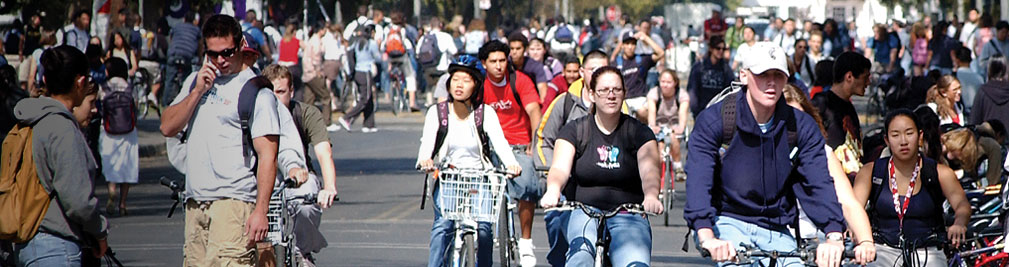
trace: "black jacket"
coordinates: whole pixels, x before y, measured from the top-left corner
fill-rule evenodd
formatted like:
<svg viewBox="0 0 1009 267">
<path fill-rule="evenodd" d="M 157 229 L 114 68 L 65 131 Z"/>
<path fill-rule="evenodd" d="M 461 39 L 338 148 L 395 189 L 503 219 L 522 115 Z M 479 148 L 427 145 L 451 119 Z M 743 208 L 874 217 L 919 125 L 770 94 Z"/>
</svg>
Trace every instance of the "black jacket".
<svg viewBox="0 0 1009 267">
<path fill-rule="evenodd" d="M 974 100 L 974 105 L 969 120 L 970 124 L 978 124 L 993 119 L 999 120 L 1004 125 L 1009 125 L 1009 82 L 1003 81 L 989 81 L 981 86 L 977 95 Z"/>
</svg>

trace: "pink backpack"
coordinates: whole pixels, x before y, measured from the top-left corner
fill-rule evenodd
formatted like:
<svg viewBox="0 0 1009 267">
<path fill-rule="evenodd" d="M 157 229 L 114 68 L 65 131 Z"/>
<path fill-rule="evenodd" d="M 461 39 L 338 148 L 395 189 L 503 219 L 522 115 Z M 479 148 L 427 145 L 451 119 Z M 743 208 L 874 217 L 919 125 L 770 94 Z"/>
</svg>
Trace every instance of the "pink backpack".
<svg viewBox="0 0 1009 267">
<path fill-rule="evenodd" d="M 920 38 L 915 41 L 912 50 L 912 60 L 915 65 L 923 65 L 927 64 L 926 60 L 927 60 L 928 49 L 927 42 L 924 38 Z"/>
</svg>

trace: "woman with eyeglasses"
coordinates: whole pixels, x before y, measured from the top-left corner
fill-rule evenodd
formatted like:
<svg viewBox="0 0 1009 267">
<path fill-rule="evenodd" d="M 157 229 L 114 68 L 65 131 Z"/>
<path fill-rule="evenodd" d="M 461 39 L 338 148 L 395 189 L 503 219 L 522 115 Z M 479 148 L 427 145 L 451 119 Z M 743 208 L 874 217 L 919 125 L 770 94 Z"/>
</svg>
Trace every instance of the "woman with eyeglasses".
<svg viewBox="0 0 1009 267">
<path fill-rule="evenodd" d="M 593 73 L 588 93 L 593 103 L 590 114 L 568 124 L 562 128 L 555 143 L 553 161 L 547 183 L 547 190 L 539 203 L 546 208 L 557 206 L 562 191 L 571 193 L 567 198 L 601 210 L 611 210 L 623 204 L 641 204 L 646 212 L 661 213 L 664 209 L 658 198 L 658 181 L 659 160 L 655 136 L 647 125 L 621 112 L 621 108 L 626 91 L 620 71 L 614 67 L 601 67 Z M 647 217 L 630 213 L 622 213 L 606 220 L 607 230 L 610 234 L 609 254 L 612 266 L 649 266 L 651 256 L 652 234 Z M 594 247 L 599 223 L 578 208 L 571 212 L 565 236 L 570 245 L 567 257 L 567 266 L 591 266 L 594 261 Z M 565 185 L 575 187 L 565 189 Z"/>
</svg>

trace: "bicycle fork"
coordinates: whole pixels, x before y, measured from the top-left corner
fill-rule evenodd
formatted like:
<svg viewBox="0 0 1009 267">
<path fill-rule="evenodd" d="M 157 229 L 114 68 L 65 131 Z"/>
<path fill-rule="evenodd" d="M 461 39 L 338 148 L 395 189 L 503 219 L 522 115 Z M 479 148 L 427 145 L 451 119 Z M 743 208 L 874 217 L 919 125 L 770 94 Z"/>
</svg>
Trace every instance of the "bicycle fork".
<svg viewBox="0 0 1009 267">
<path fill-rule="evenodd" d="M 463 251 L 464 242 L 466 235 L 473 235 L 474 237 L 478 237 L 477 232 L 478 223 L 473 220 L 464 220 L 460 221 L 456 221 L 456 230 L 454 234 L 452 254 L 452 267 L 462 267 L 467 265 L 464 258 Z M 469 245 L 475 246 L 477 242 L 477 238 L 473 238 L 474 243 Z"/>
<path fill-rule="evenodd" d="M 607 248 L 611 238 L 608 233 L 607 228 L 606 218 L 599 218 L 597 226 L 597 239 L 595 245 L 596 249 L 594 258 L 595 264 L 594 266 L 599 267 L 607 266 L 612 264 L 608 261 L 607 252 L 608 254 Z"/>
</svg>

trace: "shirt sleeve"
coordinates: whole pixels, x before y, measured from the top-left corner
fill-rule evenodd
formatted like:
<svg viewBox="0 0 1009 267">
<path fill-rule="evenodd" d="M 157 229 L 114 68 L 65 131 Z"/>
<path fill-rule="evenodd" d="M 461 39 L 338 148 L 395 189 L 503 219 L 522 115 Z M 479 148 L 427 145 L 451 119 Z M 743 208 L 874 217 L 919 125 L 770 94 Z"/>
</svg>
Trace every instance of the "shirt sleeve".
<svg viewBox="0 0 1009 267">
<path fill-rule="evenodd" d="M 528 105 L 531 103 L 539 103 L 539 98 L 537 90 L 534 83 L 530 79 L 529 77 L 517 71 L 516 76 L 516 90 L 518 91 L 521 101 L 524 105 Z M 524 113 L 525 107 L 521 107 Z"/>
<path fill-rule="evenodd" d="M 93 172 L 89 173 L 87 164 L 95 164 L 82 136 L 73 131 L 60 131 L 60 129 L 68 130 L 77 128 L 75 123 L 60 115 L 53 115 L 43 119 L 39 122 L 33 135 L 36 139 L 33 145 L 41 145 L 45 149 L 46 162 L 36 162 L 36 166 L 49 166 L 51 173 L 51 189 L 57 196 L 54 201 L 58 201 L 65 217 L 72 224 L 82 226 L 82 230 L 98 238 L 106 237 L 108 225 L 105 217 L 101 216 L 98 211 L 98 200 L 95 196 L 93 190 L 80 190 L 94 188 L 92 176 Z M 44 125 L 57 125 L 62 124 L 58 127 L 40 127 Z"/>
<path fill-rule="evenodd" d="M 548 82 L 551 78 L 549 74 L 548 76 L 548 71 L 546 71 L 546 65 L 541 62 L 537 62 L 541 64 L 540 65 L 537 72 L 537 79 L 536 83 L 538 84 L 540 83 L 544 83 Z"/>
<path fill-rule="evenodd" d="M 799 129 L 798 151 L 799 165 L 796 169 L 802 177 L 798 183 L 793 186 L 793 191 L 799 203 L 803 205 L 806 212 L 815 225 L 825 233 L 840 232 L 843 228 L 844 221 L 839 203 L 836 198 L 825 198 L 816 196 L 836 196 L 833 180 L 829 173 L 822 171 L 827 169 L 827 159 L 824 148 L 825 140 L 811 117 L 805 116 L 806 119 L 796 118 Z"/>
<path fill-rule="evenodd" d="M 481 105 L 484 109 L 483 115 L 484 117 L 483 127 L 494 150 L 505 166 L 511 166 L 518 165 L 510 146 L 505 137 L 495 110 L 488 105 Z M 522 170 L 525 171 L 535 171 L 533 170 Z"/>
<path fill-rule="evenodd" d="M 317 107 L 304 104 L 299 105 L 304 109 L 302 121 L 302 125 L 306 134 L 309 138 L 309 140 L 302 140 L 309 142 L 311 148 L 322 142 L 328 142 L 330 141 L 328 133 L 325 129 L 324 121 L 323 121 L 321 113 Z"/>
<path fill-rule="evenodd" d="M 659 92 L 658 94 L 659 88 L 658 86 L 650 88 L 646 95 L 646 98 L 651 101 L 658 101 L 659 97 Z"/>
<path fill-rule="evenodd" d="M 690 156 L 684 165 L 688 178 L 685 185 L 687 199 L 683 214 L 689 228 L 695 230 L 712 227 L 717 210 L 712 204 L 712 190 L 714 186 L 715 174 L 715 162 L 718 155 L 719 141 L 721 134 L 721 126 L 720 109 L 712 108 L 701 112 L 697 117 L 695 127 L 690 136 L 690 145 L 686 147 Z"/>
<path fill-rule="evenodd" d="M 259 90 L 256 100 L 256 104 L 254 108 L 253 117 L 250 122 L 251 136 L 254 139 L 260 137 L 271 135 L 280 135 L 279 118 L 277 108 L 278 103 L 275 95 L 270 90 Z"/>
<path fill-rule="evenodd" d="M 433 105 L 428 110 L 425 118 L 417 156 L 417 162 L 414 166 L 418 166 L 422 160 L 432 159 L 431 156 L 433 149 L 437 131 L 439 126 L 437 111 L 437 105 Z"/>
<path fill-rule="evenodd" d="M 635 136 L 634 140 L 638 143 L 634 144 L 635 150 L 639 149 L 643 146 L 650 141 L 655 140 L 655 135 L 649 128 L 649 127 L 642 122 L 635 120 L 633 121 L 628 121 L 636 125 L 635 130 L 634 136 Z"/>
<path fill-rule="evenodd" d="M 556 140 L 564 140 L 572 144 L 577 144 L 578 140 L 577 139 L 577 123 L 588 123 L 583 121 L 585 119 L 579 119 L 568 123 L 561 127 L 557 133 Z M 575 145 L 575 149 L 578 150 L 577 145 Z"/>
<path fill-rule="evenodd" d="M 536 149 L 536 160 L 537 166 L 551 167 L 554 146 L 554 142 L 557 137 L 559 128 L 565 123 L 561 121 L 564 111 L 563 104 L 568 95 L 566 94 L 560 94 L 547 107 L 540 125 L 535 133 Z"/>
</svg>

